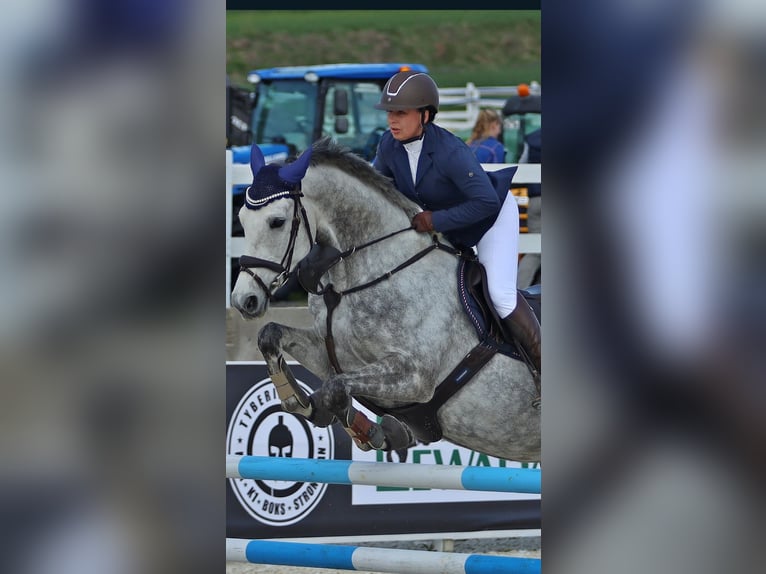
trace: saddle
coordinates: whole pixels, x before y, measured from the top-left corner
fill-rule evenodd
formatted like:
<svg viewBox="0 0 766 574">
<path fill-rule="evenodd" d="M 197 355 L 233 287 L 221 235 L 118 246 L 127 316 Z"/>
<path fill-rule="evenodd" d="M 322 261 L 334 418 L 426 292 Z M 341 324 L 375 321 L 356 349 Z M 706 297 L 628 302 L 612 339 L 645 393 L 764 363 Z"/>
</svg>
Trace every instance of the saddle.
<svg viewBox="0 0 766 574">
<path fill-rule="evenodd" d="M 458 293 L 465 312 L 474 326 L 480 341 L 487 339 L 498 345 L 498 351 L 515 359 L 524 360 L 521 354 L 517 351 L 514 341 L 506 341 L 500 326 L 500 319 L 490 298 L 487 285 L 486 271 L 483 265 L 475 258 L 462 258 L 458 266 Z M 541 285 L 535 285 L 519 291 L 533 310 L 537 318 L 541 322 Z"/>
</svg>

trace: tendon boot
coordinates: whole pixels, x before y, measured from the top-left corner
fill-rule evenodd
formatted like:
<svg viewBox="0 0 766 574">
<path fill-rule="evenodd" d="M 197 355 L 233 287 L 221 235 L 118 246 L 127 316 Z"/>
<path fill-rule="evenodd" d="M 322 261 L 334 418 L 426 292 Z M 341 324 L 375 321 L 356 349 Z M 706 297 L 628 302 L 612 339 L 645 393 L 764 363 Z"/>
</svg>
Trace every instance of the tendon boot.
<svg viewBox="0 0 766 574">
<path fill-rule="evenodd" d="M 515 309 L 506 317 L 501 320 L 501 327 L 508 342 L 518 341 L 527 359 L 535 370 L 536 377 L 540 377 L 541 369 L 540 333 L 541 329 L 540 324 L 532 309 L 521 293 L 517 291 L 517 303 Z"/>
</svg>

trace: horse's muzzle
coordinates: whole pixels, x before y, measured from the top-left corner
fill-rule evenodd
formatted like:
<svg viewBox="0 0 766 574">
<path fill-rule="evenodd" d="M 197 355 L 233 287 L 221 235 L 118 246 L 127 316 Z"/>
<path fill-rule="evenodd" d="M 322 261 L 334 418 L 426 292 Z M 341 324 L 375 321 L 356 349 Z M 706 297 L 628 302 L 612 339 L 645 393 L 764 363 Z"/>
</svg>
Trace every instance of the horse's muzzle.
<svg viewBox="0 0 766 574">
<path fill-rule="evenodd" d="M 255 295 L 249 295 L 245 300 L 241 311 L 249 316 L 253 317 L 256 316 L 258 309 L 258 297 Z"/>
<path fill-rule="evenodd" d="M 261 302 L 256 294 L 247 294 L 240 297 L 233 293 L 231 302 L 233 307 L 237 309 L 244 318 L 251 319 L 262 315 L 265 310 L 259 308 Z"/>
</svg>

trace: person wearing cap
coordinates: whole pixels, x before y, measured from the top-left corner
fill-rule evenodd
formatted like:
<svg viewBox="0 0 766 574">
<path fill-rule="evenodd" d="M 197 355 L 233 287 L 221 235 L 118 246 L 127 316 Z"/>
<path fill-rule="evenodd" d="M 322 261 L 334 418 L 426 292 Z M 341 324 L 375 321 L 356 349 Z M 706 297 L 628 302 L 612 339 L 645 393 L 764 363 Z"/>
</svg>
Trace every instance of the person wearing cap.
<svg viewBox="0 0 766 574">
<path fill-rule="evenodd" d="M 516 287 L 518 251 L 519 219 L 518 207 L 514 200 L 506 201 L 511 177 L 495 185 L 465 142 L 454 134 L 433 123 L 439 104 L 438 86 L 428 74 L 404 70 L 392 76 L 385 85 L 376 108 L 387 111 L 388 129 L 381 138 L 373 164 L 380 173 L 392 179 L 397 189 L 424 210 L 414 216 L 412 226 L 417 232 L 439 232 L 459 249 L 475 248 L 478 259 L 485 267 L 490 297 L 499 317 L 506 339 L 517 339 L 538 373 L 540 373 L 540 325 L 531 308 Z"/>
</svg>

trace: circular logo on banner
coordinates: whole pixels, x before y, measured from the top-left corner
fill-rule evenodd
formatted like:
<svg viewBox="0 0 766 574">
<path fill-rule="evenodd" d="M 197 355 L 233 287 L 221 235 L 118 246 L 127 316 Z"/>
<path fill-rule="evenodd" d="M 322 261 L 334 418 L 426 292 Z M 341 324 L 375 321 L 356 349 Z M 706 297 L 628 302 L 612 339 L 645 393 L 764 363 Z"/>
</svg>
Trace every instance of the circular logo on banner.
<svg viewBox="0 0 766 574">
<path fill-rule="evenodd" d="M 258 382 L 244 394 L 232 415 L 227 431 L 227 453 L 231 454 L 296 458 L 332 459 L 334 454 L 334 441 L 331 428 L 317 428 L 304 418 L 281 410 L 281 402 L 271 381 L 269 377 Z M 233 491 L 243 507 L 253 518 L 267 525 L 280 526 L 293 524 L 305 518 L 318 504 L 327 488 L 326 483 L 246 479 L 229 479 Z M 299 380 L 298 385 L 310 395 L 314 390 Z"/>
</svg>

